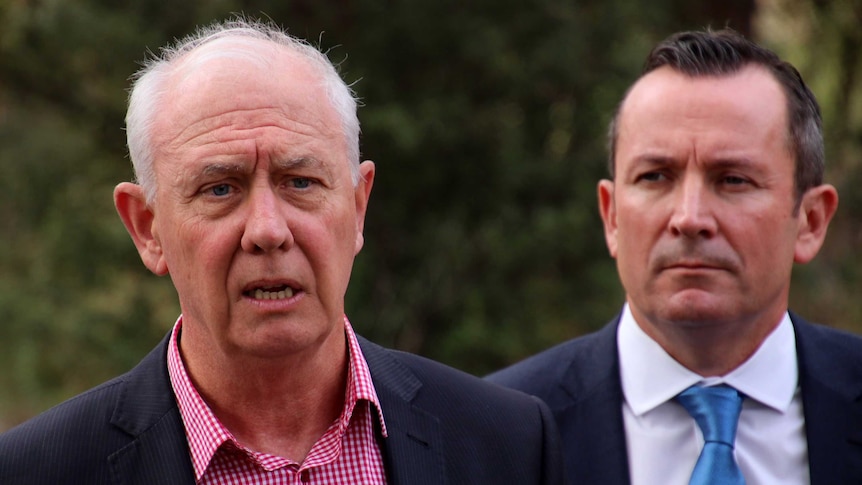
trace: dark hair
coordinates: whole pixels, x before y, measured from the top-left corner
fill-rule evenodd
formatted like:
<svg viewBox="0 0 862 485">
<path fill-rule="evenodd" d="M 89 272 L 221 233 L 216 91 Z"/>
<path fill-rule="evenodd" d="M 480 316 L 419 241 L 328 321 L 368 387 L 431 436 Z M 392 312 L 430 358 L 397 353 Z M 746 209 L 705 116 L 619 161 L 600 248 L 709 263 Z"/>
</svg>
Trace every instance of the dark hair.
<svg viewBox="0 0 862 485">
<path fill-rule="evenodd" d="M 822 184 L 825 165 L 824 146 L 822 132 L 822 120 L 819 106 L 814 95 L 806 85 L 798 71 L 790 64 L 782 60 L 773 52 L 752 42 L 730 28 L 716 31 L 707 30 L 677 33 L 664 40 L 651 51 L 643 67 L 642 76 L 665 65 L 691 77 L 731 75 L 752 64 L 766 68 L 780 84 L 787 99 L 789 148 L 795 159 L 795 186 L 797 202 L 809 188 Z M 609 129 L 609 151 L 608 170 L 613 179 L 618 121 L 625 96 L 617 107 Z"/>
</svg>

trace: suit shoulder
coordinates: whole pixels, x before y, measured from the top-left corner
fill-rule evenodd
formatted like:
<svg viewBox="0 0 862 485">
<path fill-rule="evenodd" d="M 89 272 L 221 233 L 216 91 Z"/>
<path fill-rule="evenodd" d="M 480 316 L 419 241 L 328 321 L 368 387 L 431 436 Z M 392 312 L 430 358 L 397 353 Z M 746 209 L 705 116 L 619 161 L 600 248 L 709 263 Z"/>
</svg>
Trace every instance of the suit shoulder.
<svg viewBox="0 0 862 485">
<path fill-rule="evenodd" d="M 488 382 L 476 376 L 422 356 L 381 347 L 364 339 L 359 339 L 369 365 L 377 392 L 383 402 L 385 396 L 398 396 L 400 401 L 408 401 L 430 411 L 439 418 L 445 418 L 449 424 L 462 423 L 466 428 L 471 428 L 481 422 L 491 423 L 521 420 L 526 429 L 531 427 L 525 423 L 538 423 L 547 410 L 544 404 L 532 396 Z"/>
<path fill-rule="evenodd" d="M 800 358 L 827 356 L 832 366 L 841 367 L 862 373 L 862 336 L 843 330 L 834 328 L 819 324 L 806 322 L 797 316 L 793 315 L 794 328 L 797 336 L 797 347 L 800 353 Z"/>
<path fill-rule="evenodd" d="M 558 433 L 549 409 L 537 398 L 487 382 L 475 376 L 424 357 L 400 351 L 387 349 L 360 338 L 360 344 L 371 373 L 392 442 L 403 443 L 403 439 L 415 440 L 414 435 L 435 444 L 445 454 L 446 475 L 450 483 L 538 483 L 538 477 L 545 477 L 543 483 L 562 483 L 562 461 Z"/>
<path fill-rule="evenodd" d="M 4 446 L 46 438 L 50 439 L 60 436 L 76 436 L 79 446 L 85 444 L 82 437 L 98 438 L 99 426 L 105 427 L 110 423 L 114 412 L 121 400 L 131 401 L 144 395 L 151 401 L 152 394 L 170 392 L 165 361 L 166 338 L 131 370 L 71 398 L 53 407 L 33 418 L 0 435 L 0 451 Z M 134 392 L 128 392 L 128 388 L 133 388 Z M 157 408 L 154 412 L 162 410 Z"/>
<path fill-rule="evenodd" d="M 395 350 L 387 350 L 390 354 L 413 372 L 423 382 L 423 387 L 436 393 L 443 392 L 454 396 L 461 395 L 466 399 L 475 401 L 483 396 L 495 399 L 512 400 L 524 403 L 532 401 L 529 397 L 520 392 L 514 391 L 486 381 L 476 376 L 431 359 L 411 353 Z"/>
<path fill-rule="evenodd" d="M 806 321 L 795 315 L 792 315 L 795 331 L 803 338 L 814 338 L 820 340 L 827 341 L 834 345 L 841 347 L 856 349 L 862 347 L 862 335 L 818 323 L 814 323 Z"/>
<path fill-rule="evenodd" d="M 102 456 L 103 449 L 125 442 L 126 438 L 121 432 L 109 425 L 114 408 L 120 392 L 122 378 L 118 377 L 76 396 L 5 432 L 0 435 L 0 482 L 22 480 L 27 483 L 49 483 L 53 480 L 59 480 L 73 470 L 77 472 L 86 469 L 87 464 L 93 463 L 93 456 Z M 33 477 L 33 473 L 46 479 L 42 482 Z"/>
<path fill-rule="evenodd" d="M 535 395 L 545 395 L 549 387 L 556 386 L 566 372 L 575 372 L 589 368 L 596 363 L 610 360 L 616 351 L 615 326 L 613 322 L 601 330 L 563 342 L 489 375 L 485 379 L 491 382 L 523 391 Z"/>
<path fill-rule="evenodd" d="M 73 435 L 90 428 L 95 421 L 109 422 L 113 406 L 119 393 L 119 387 L 122 383 L 122 376 L 110 380 L 71 398 L 16 426 L 0 435 L 0 456 L 5 446 L 20 446 L 32 441 L 39 442 L 45 439 L 53 439 L 57 435 Z"/>
</svg>

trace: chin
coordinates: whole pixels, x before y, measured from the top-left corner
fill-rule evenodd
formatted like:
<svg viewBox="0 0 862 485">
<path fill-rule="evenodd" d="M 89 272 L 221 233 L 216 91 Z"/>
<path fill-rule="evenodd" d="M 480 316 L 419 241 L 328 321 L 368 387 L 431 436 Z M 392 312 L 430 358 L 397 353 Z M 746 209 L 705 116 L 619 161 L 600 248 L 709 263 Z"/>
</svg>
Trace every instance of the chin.
<svg viewBox="0 0 862 485">
<path fill-rule="evenodd" d="M 677 307 L 667 308 L 659 312 L 659 318 L 669 323 L 695 328 L 723 324 L 736 320 L 734 314 L 729 313 L 723 308 L 717 308 L 710 306 L 691 306 L 687 307 Z"/>
<path fill-rule="evenodd" d="M 706 325 L 717 324 L 735 320 L 739 307 L 739 303 L 729 302 L 710 293 L 694 290 L 672 296 L 656 309 L 656 314 L 659 319 L 671 323 L 701 327 Z"/>
<path fill-rule="evenodd" d="M 271 325 L 255 333 L 248 343 L 248 348 L 262 357 L 282 357 L 309 352 L 315 353 L 323 348 L 333 333 L 319 327 L 311 326 L 300 326 L 289 324 L 285 325 Z"/>
<path fill-rule="evenodd" d="M 240 343 L 236 346 L 241 348 L 241 352 L 262 359 L 269 359 L 282 358 L 301 353 L 311 348 L 314 345 L 305 340 L 287 336 L 277 337 L 274 336 Z"/>
</svg>

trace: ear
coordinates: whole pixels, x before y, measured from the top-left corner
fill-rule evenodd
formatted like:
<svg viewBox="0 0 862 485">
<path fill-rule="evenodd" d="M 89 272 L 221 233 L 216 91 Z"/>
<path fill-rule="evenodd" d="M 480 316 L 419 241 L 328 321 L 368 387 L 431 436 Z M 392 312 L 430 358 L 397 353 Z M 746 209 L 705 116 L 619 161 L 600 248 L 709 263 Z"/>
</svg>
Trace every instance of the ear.
<svg viewBox="0 0 862 485">
<path fill-rule="evenodd" d="M 364 244 L 364 238 L 363 234 L 365 218 L 375 175 L 375 164 L 371 161 L 364 161 L 359 165 L 360 179 L 355 189 L 355 203 L 356 225 L 357 232 L 356 234 L 355 253 L 358 254 Z"/>
<path fill-rule="evenodd" d="M 115 206 L 120 216 L 135 245 L 144 264 L 149 270 L 160 276 L 167 274 L 168 269 L 157 233 L 154 229 L 154 214 L 147 202 L 142 189 L 139 185 L 127 182 L 117 185 L 114 191 L 114 198 Z"/>
<path fill-rule="evenodd" d="M 606 242 L 611 257 L 616 258 L 617 254 L 617 222 L 616 209 L 614 201 L 614 182 L 610 180 L 604 179 L 599 182 L 597 189 L 600 214 L 603 222 Z"/>
<path fill-rule="evenodd" d="M 828 226 L 838 206 L 838 196 L 837 191 L 832 185 L 824 184 L 810 189 L 803 196 L 800 204 L 798 218 L 798 227 L 794 257 L 795 262 L 804 264 L 812 260 L 820 250 L 826 235 Z"/>
</svg>

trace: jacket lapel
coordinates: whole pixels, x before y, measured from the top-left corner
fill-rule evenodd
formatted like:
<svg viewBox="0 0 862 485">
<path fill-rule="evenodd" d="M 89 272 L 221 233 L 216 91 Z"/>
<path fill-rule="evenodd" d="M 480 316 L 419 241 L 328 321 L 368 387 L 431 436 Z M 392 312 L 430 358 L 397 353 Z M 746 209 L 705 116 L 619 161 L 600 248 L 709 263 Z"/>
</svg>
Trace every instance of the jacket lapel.
<svg viewBox="0 0 862 485">
<path fill-rule="evenodd" d="M 572 359 L 567 367 L 561 366 L 563 373 L 560 377 L 561 393 L 547 402 L 555 416 L 563 440 L 566 453 L 565 459 L 568 476 L 583 484 L 629 485 L 629 477 L 626 442 L 621 407 L 623 401 L 616 338 L 618 318 L 596 333 L 580 340 L 580 346 L 571 353 Z"/>
<path fill-rule="evenodd" d="M 194 484 L 194 478 L 187 441 L 169 378 L 166 363 L 167 337 L 126 376 L 123 388 L 111 418 L 112 424 L 130 435 L 134 440 L 108 457 L 114 479 L 117 484 L 141 485 L 159 483 L 184 484 Z"/>
<path fill-rule="evenodd" d="M 828 329 L 809 324 L 797 316 L 791 313 L 796 334 L 799 368 L 808 447 L 810 472 L 812 485 L 843 483 L 862 483 L 862 396 L 862 378 L 859 374 L 860 348 L 857 337 L 836 333 Z"/>
<path fill-rule="evenodd" d="M 395 485 L 445 484 L 445 459 L 439 419 L 434 414 L 412 403 L 423 384 L 412 372 L 385 349 L 358 336 L 361 348 L 368 365 L 381 406 L 388 434 L 387 438 L 381 440 L 384 459 L 386 466 L 388 483 Z"/>
</svg>

